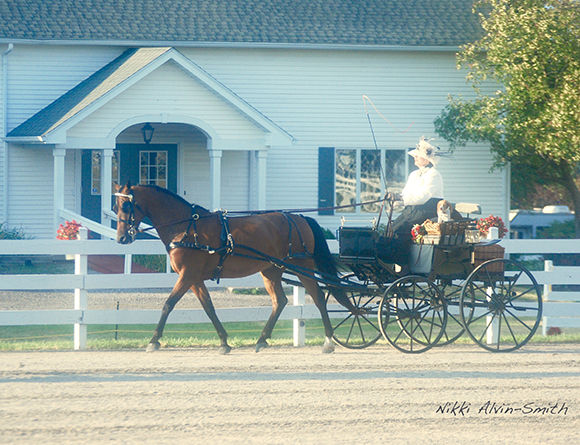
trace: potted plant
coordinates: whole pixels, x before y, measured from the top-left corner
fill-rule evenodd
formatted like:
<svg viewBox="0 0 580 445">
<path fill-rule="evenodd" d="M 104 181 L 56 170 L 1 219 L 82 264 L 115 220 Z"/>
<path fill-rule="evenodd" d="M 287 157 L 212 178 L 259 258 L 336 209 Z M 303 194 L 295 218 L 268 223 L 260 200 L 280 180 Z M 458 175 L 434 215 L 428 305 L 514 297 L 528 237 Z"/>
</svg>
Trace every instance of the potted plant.
<svg viewBox="0 0 580 445">
<path fill-rule="evenodd" d="M 80 228 L 82 225 L 74 220 L 70 221 L 66 221 L 64 225 L 60 224 L 59 228 L 57 231 L 57 239 L 62 240 L 77 240 L 79 235 Z"/>
<path fill-rule="evenodd" d="M 481 234 L 481 238 L 485 239 L 486 238 L 491 227 L 498 227 L 498 234 L 500 239 L 504 237 L 507 233 L 507 230 L 503 221 L 501 217 L 491 215 L 486 218 L 479 219 L 477 223 L 477 227 Z"/>
<path fill-rule="evenodd" d="M 70 221 L 65 221 L 65 224 L 60 224 L 58 231 L 57 229 L 57 234 L 56 238 L 60 240 L 75 240 L 79 239 L 79 232 L 82 225 L 74 220 Z M 67 260 L 71 260 L 75 258 L 74 254 L 66 254 L 65 256 Z"/>
</svg>

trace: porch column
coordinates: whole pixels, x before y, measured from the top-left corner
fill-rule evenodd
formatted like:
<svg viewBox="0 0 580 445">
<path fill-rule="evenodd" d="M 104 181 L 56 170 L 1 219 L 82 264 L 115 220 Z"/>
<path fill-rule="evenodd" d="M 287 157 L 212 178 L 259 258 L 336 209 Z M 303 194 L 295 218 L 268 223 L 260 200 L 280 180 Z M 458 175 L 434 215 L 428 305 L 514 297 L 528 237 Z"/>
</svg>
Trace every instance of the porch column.
<svg viewBox="0 0 580 445">
<path fill-rule="evenodd" d="M 222 150 L 209 150 L 210 160 L 210 210 L 212 211 L 220 208 L 221 203 L 220 199 L 221 195 L 221 164 Z"/>
<path fill-rule="evenodd" d="M 113 149 L 103 149 L 101 152 L 101 218 L 101 224 L 105 224 L 107 220 L 107 216 L 105 215 L 105 211 L 111 210 L 112 180 L 112 165 Z M 110 227 L 110 223 L 108 223 L 106 227 Z"/>
<path fill-rule="evenodd" d="M 53 168 L 54 172 L 53 185 L 53 194 L 54 217 L 53 223 L 55 234 L 58 229 L 60 221 L 59 211 L 64 208 L 65 182 L 65 163 L 66 149 L 58 148 L 53 148 Z"/>
<path fill-rule="evenodd" d="M 256 152 L 257 168 L 257 200 L 258 198 L 257 206 L 258 210 L 266 210 L 266 163 L 267 151 L 261 150 Z"/>
</svg>

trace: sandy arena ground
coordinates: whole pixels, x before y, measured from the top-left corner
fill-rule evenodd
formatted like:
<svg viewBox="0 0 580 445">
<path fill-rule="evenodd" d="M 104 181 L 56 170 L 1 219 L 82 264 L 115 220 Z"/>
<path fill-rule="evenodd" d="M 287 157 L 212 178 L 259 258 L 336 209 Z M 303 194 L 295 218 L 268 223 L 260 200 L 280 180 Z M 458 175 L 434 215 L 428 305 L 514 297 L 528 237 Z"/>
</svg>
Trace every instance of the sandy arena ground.
<svg viewBox="0 0 580 445">
<path fill-rule="evenodd" d="M 448 346 L 417 355 L 402 354 L 386 346 L 374 346 L 362 351 L 351 351 L 339 348 L 334 354 L 322 355 L 319 347 L 293 348 L 274 347 L 257 354 L 251 349 L 236 349 L 228 356 L 218 356 L 214 349 L 161 350 L 151 354 L 140 351 L 0 352 L 0 443 L 17 444 L 143 443 L 148 444 L 349 444 L 362 443 L 421 444 L 474 443 L 497 444 L 549 444 L 580 443 L 580 345 L 533 345 L 509 354 L 493 354 L 472 346 Z"/>
<path fill-rule="evenodd" d="M 214 349 L 163 349 L 150 355 L 141 350 L 42 352 L 0 352 L 0 444 L 8 444 L 234 444 L 446 444 L 450 443 L 521 444 L 537 443 L 546 444 L 580 443 L 580 345 L 528 345 L 518 351 L 505 354 L 492 354 L 474 346 L 447 346 L 416 355 L 403 354 L 387 346 L 376 345 L 358 352 L 337 347 L 335 354 L 321 355 L 321 347 L 274 347 L 257 354 L 251 348 L 235 349 L 227 356 L 219 356 Z M 71 293 L 38 293 L 23 295 L 0 293 L 0 310 L 72 308 Z M 89 294 L 89 308 L 112 308 L 120 298 L 122 308 L 160 308 L 168 291 L 119 294 L 115 292 Z M 235 296 L 224 289 L 212 291 L 216 307 L 270 305 L 268 296 Z M 199 307 L 196 298 L 190 293 L 177 307 Z"/>
</svg>

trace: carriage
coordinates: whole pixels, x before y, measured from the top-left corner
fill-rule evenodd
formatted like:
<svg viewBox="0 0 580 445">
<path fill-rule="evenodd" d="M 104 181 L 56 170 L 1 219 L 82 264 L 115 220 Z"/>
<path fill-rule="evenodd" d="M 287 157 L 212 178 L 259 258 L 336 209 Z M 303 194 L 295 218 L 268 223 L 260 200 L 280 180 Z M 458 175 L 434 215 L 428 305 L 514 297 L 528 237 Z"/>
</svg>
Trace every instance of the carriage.
<svg viewBox="0 0 580 445">
<path fill-rule="evenodd" d="M 411 246 L 410 274 L 402 275 L 394 265 L 386 263 L 380 259 L 381 233 L 377 228 L 343 227 L 339 228 L 339 249 L 338 260 L 344 273 L 343 282 L 352 302 L 360 311 L 355 314 L 336 304 L 329 298 L 329 311 L 332 315 L 335 341 L 346 348 L 358 349 L 370 346 L 383 337 L 395 348 L 405 353 L 422 353 L 435 346 L 448 345 L 466 334 L 479 346 L 493 352 L 513 351 L 525 345 L 535 333 L 540 323 L 542 314 L 542 296 L 535 278 L 522 264 L 504 257 L 504 249 L 495 241 L 479 240 L 470 233 L 469 215 L 480 213 L 479 205 L 458 202 L 456 208 L 467 215 L 464 220 L 441 223 L 438 235 L 426 236 L 422 242 Z"/>
<path fill-rule="evenodd" d="M 189 288 L 196 294 L 221 339 L 220 353 L 230 352 L 227 333 L 218 318 L 204 280 L 247 276 L 260 271 L 272 300 L 272 312 L 256 345 L 257 352 L 268 346 L 267 341 L 287 301 L 281 283 L 302 284 L 320 311 L 326 334 L 323 352 L 333 352 L 335 342 L 347 348 L 359 349 L 375 344 L 382 336 L 398 350 L 408 353 L 420 353 L 455 341 L 465 333 L 480 346 L 494 352 L 512 351 L 526 344 L 539 327 L 542 311 L 542 299 L 538 284 L 531 273 L 520 264 L 504 257 L 502 248 L 492 242 L 472 242 L 468 229 L 469 215 L 476 212 L 479 206 L 458 204 L 455 209 L 468 214 L 463 220 L 441 223 L 437 237 L 412 246 L 410 273 L 403 273 L 381 256 L 387 234 L 376 224 L 370 228 L 342 227 L 339 232 L 339 253 L 333 259 L 322 229 L 314 219 L 291 212 L 275 211 L 247 213 L 230 218 L 224 211 L 211 212 L 157 186 L 132 186 L 129 182 L 123 187 L 117 186 L 116 203 L 118 242 L 126 244 L 134 242 L 141 221 L 147 217 L 167 248 L 173 269 L 179 274 L 177 282 L 163 307 L 162 314 L 147 350 L 157 350 L 169 314 Z"/>
</svg>

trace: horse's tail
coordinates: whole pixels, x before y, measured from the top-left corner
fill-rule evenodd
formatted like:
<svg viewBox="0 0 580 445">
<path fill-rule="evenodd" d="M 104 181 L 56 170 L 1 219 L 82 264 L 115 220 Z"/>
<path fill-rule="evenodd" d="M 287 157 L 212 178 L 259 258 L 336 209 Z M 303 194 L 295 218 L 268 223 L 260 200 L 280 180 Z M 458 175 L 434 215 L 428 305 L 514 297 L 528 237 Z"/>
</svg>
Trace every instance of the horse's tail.
<svg viewBox="0 0 580 445">
<path fill-rule="evenodd" d="M 317 221 L 312 218 L 304 216 L 312 231 L 315 241 L 315 246 L 313 254 L 317 269 L 324 274 L 330 277 L 331 281 L 336 276 L 338 284 L 338 272 L 335 260 L 330 251 L 323 230 Z M 337 285 L 327 284 L 331 293 L 337 301 L 351 311 L 357 311 L 343 289 Z"/>
</svg>

